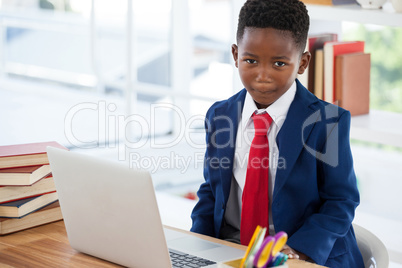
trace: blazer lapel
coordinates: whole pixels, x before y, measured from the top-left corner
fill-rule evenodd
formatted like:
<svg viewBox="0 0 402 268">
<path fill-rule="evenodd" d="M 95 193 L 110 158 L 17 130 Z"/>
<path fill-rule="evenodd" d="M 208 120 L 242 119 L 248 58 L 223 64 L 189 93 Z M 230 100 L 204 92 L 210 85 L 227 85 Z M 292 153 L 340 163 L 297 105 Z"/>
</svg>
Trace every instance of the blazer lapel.
<svg viewBox="0 0 402 268">
<path fill-rule="evenodd" d="M 279 152 L 278 166 L 277 168 L 273 198 L 274 199 L 284 184 L 287 178 L 302 150 L 304 145 L 304 141 L 306 140 L 319 116 L 310 106 L 319 100 L 316 97 L 310 94 L 307 89 L 303 87 L 297 79 L 297 89 L 295 98 L 290 107 L 285 121 L 278 134 L 276 140 L 278 146 Z"/>
</svg>

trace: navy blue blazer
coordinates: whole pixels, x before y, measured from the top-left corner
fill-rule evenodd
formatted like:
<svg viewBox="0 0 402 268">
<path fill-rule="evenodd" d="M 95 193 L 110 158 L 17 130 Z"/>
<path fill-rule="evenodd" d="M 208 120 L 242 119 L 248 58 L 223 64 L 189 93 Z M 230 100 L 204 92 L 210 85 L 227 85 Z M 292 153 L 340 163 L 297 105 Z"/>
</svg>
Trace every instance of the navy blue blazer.
<svg viewBox="0 0 402 268">
<path fill-rule="evenodd" d="M 295 98 L 291 104 L 285 121 L 276 138 L 279 151 L 279 157 L 272 202 L 272 214 L 275 231 L 285 231 L 288 235 L 288 245 L 312 258 L 316 263 L 332 267 L 364 267 L 362 257 L 357 245 L 352 225 L 355 209 L 359 203 L 359 197 L 350 146 L 349 130 L 351 117 L 348 111 L 318 99 L 312 94 L 296 79 L 297 87 Z M 191 215 L 193 222 L 191 231 L 219 238 L 230 190 L 238 124 L 240 120 L 246 93 L 245 88 L 229 99 L 214 103 L 206 114 L 205 125 L 207 146 L 204 164 L 204 175 L 205 181 L 200 187 L 198 193 L 199 200 Z"/>
</svg>

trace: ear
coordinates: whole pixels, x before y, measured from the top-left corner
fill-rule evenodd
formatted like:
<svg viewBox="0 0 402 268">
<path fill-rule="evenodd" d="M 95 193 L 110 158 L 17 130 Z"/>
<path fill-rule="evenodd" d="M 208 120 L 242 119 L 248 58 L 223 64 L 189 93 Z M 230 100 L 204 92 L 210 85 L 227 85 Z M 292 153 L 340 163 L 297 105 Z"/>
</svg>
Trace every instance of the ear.
<svg viewBox="0 0 402 268">
<path fill-rule="evenodd" d="M 309 51 L 307 51 L 302 54 L 299 66 L 298 73 L 299 75 L 303 74 L 308 67 L 311 57 L 311 55 Z"/>
<path fill-rule="evenodd" d="M 238 68 L 238 46 L 236 44 L 232 44 L 232 54 L 235 64 L 236 68 Z"/>
</svg>

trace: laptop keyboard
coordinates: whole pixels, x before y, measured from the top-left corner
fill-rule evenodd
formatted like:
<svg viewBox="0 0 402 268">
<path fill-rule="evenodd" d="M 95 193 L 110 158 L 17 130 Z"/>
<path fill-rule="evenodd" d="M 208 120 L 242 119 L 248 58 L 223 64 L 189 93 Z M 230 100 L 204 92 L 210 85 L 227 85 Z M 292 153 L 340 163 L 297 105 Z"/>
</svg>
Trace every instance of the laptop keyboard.
<svg viewBox="0 0 402 268">
<path fill-rule="evenodd" d="M 215 262 L 188 254 L 176 250 L 170 249 L 169 250 L 170 256 L 173 268 L 193 268 L 204 267 L 210 265 L 217 263 Z"/>
</svg>

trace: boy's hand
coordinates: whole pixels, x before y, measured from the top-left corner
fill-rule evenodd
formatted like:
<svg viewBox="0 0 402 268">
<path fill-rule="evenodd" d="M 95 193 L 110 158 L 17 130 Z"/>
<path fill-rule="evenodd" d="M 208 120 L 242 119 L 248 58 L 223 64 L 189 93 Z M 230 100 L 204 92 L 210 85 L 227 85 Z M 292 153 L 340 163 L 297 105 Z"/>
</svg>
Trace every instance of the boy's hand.
<svg viewBox="0 0 402 268">
<path fill-rule="evenodd" d="M 311 260 L 308 256 L 304 254 L 293 249 L 286 244 L 283 248 L 281 252 L 288 255 L 289 259 L 297 259 L 304 260 L 306 261 Z"/>
</svg>

